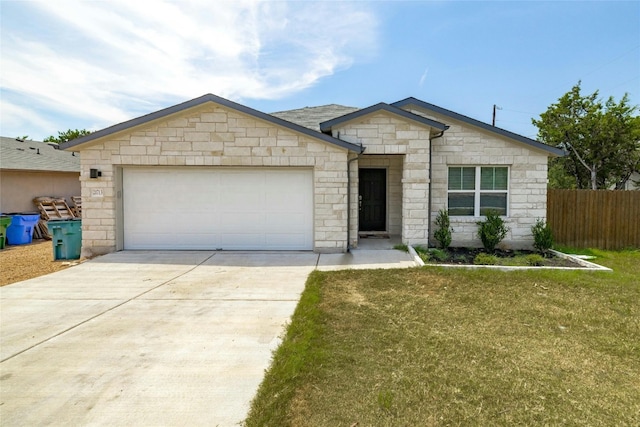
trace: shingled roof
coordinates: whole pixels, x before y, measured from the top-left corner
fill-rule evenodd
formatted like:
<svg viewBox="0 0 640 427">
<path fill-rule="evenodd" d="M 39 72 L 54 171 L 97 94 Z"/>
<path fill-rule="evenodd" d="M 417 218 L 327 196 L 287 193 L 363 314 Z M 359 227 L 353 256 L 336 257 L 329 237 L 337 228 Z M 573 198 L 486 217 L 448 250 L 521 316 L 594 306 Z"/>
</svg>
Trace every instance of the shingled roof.
<svg viewBox="0 0 640 427">
<path fill-rule="evenodd" d="M 359 108 L 334 104 L 314 107 L 306 107 L 292 110 L 269 113 L 271 115 L 279 118 L 319 132 L 320 130 L 320 123 L 328 121 L 336 118 L 359 110 Z"/>
<path fill-rule="evenodd" d="M 55 145 L 37 141 L 25 140 L 27 141 L 19 141 L 14 138 L 0 137 L 0 169 L 7 170 L 42 171 L 69 172 L 80 172 L 80 158 L 78 153 L 70 152 L 57 149 Z"/>
<path fill-rule="evenodd" d="M 448 127 L 447 125 L 425 117 L 406 111 L 385 103 L 378 103 L 378 104 L 326 121 L 322 122 L 320 125 L 320 130 L 327 133 L 331 132 L 332 127 L 363 116 L 381 111 L 385 111 L 399 116 L 431 127 L 444 132 Z"/>
</svg>

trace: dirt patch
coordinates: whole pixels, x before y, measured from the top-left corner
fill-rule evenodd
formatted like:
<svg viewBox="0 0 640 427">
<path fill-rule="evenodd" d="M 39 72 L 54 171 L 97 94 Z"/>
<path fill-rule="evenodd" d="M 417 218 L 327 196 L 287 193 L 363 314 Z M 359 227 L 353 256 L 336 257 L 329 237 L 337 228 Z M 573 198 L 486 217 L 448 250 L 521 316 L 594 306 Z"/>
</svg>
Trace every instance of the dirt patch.
<svg viewBox="0 0 640 427">
<path fill-rule="evenodd" d="M 53 261 L 53 255 L 52 242 L 44 240 L 35 240 L 31 244 L 7 246 L 0 251 L 0 287 L 13 283 L 41 276 L 47 274 L 65 269 L 79 261 Z"/>
</svg>

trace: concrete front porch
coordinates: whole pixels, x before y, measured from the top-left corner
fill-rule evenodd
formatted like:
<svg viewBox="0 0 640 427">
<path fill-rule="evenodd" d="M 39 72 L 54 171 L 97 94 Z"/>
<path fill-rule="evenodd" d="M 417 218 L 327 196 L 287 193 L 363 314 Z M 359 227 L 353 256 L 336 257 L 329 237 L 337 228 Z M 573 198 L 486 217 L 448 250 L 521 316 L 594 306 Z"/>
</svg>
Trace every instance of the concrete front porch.
<svg viewBox="0 0 640 427">
<path fill-rule="evenodd" d="M 389 250 L 394 248 L 394 246 L 402 244 L 402 239 L 399 234 L 395 235 L 380 235 L 376 236 L 366 233 L 361 233 L 358 240 L 358 250 Z"/>
</svg>

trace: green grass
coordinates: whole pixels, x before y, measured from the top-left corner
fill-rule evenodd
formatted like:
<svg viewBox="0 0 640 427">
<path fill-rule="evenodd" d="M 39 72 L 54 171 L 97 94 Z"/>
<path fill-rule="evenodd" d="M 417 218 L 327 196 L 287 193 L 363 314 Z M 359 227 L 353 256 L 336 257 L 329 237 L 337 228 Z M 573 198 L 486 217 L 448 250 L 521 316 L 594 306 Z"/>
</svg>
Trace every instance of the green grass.
<svg viewBox="0 0 640 427">
<path fill-rule="evenodd" d="M 392 247 L 396 250 L 399 250 L 405 252 L 409 252 L 408 247 L 406 244 L 397 244 Z"/>
<path fill-rule="evenodd" d="M 357 426 L 522 425 L 640 425 L 640 251 L 613 252 L 593 250 L 599 262 L 615 272 L 553 271 L 533 271 L 449 270 L 431 267 L 426 269 L 313 272 L 282 344 L 274 355 L 274 360 L 255 399 L 246 426 Z"/>
<path fill-rule="evenodd" d="M 559 245 L 554 245 L 553 249 L 568 254 L 582 255 L 597 256 L 596 252 L 598 252 L 598 249 L 581 248 L 577 248 Z"/>
</svg>

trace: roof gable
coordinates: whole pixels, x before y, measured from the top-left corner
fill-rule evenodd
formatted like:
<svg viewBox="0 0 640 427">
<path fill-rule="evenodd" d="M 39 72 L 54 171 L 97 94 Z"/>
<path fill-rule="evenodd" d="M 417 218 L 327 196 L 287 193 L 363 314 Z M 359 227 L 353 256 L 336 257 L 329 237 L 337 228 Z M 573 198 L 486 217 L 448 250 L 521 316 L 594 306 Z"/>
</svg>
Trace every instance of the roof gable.
<svg viewBox="0 0 640 427">
<path fill-rule="evenodd" d="M 533 148 L 545 151 L 556 156 L 563 156 L 567 154 L 561 149 L 560 149 L 523 136 L 488 124 L 469 117 L 420 100 L 412 97 L 391 104 L 396 107 L 401 108 L 410 106 L 414 106 L 421 110 L 430 111 L 465 123 L 499 135 L 527 145 Z"/>
<path fill-rule="evenodd" d="M 80 172 L 80 158 L 78 154 L 74 152 L 61 151 L 55 144 L 50 144 L 37 141 L 28 140 L 24 141 L 5 137 L 0 137 L 0 169 L 11 170 L 38 171 L 67 172 Z"/>
<path fill-rule="evenodd" d="M 372 106 L 359 110 L 344 115 L 324 122 L 320 124 L 320 130 L 323 132 L 330 132 L 334 126 L 337 126 L 346 122 L 377 112 L 384 111 L 401 117 L 436 129 L 442 131 L 446 130 L 448 126 L 442 123 L 412 113 L 407 111 L 385 103 L 379 103 Z"/>
<path fill-rule="evenodd" d="M 259 111 L 212 94 L 207 94 L 202 96 L 125 122 L 123 122 L 106 128 L 76 139 L 60 144 L 61 148 L 66 150 L 105 137 L 160 119 L 174 115 L 204 104 L 210 102 L 235 110 L 248 115 L 271 123 L 305 135 L 358 153 L 362 151 L 362 147 L 358 145 L 343 141 L 305 127 Z"/>
</svg>

